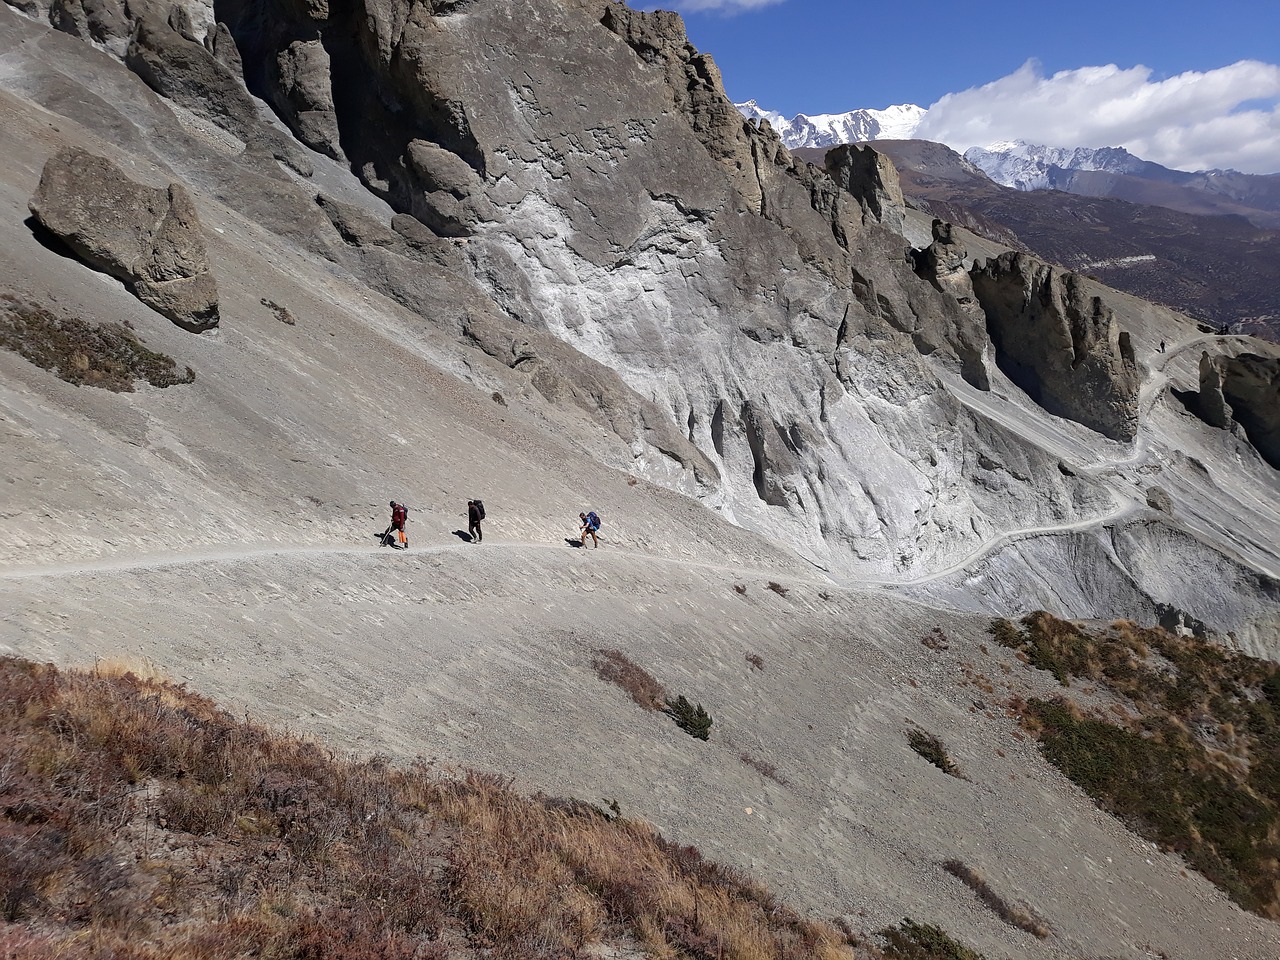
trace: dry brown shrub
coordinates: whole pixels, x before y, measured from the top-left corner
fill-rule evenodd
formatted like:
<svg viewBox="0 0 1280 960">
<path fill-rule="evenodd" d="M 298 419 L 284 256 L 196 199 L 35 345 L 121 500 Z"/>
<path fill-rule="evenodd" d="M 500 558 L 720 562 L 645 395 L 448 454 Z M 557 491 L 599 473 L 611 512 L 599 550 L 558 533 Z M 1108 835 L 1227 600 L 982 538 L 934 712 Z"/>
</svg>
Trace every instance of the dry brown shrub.
<svg viewBox="0 0 1280 960">
<path fill-rule="evenodd" d="M 654 677 L 618 650 L 600 649 L 591 663 L 600 679 L 614 684 L 626 691 L 636 704 L 647 710 L 655 711 L 663 709 L 666 695 L 663 687 Z"/>
<path fill-rule="evenodd" d="M 739 757 L 741 762 L 755 770 L 762 775 L 784 786 L 788 786 L 788 781 L 780 775 L 773 764 L 759 760 L 744 752 Z"/>
<path fill-rule="evenodd" d="M 150 350 L 125 326 L 118 324 L 91 324 L 77 318 L 58 316 L 41 306 L 5 292 L 0 294 L 0 347 L 17 353 L 41 368 L 54 372 L 60 379 L 76 385 L 96 386 L 115 392 L 133 392 L 135 380 L 144 380 L 160 388 L 190 383 L 196 378 L 190 366 L 180 373 L 173 358 Z"/>
<path fill-rule="evenodd" d="M 586 804 L 519 796 L 503 778 L 472 773 L 462 780 L 443 777 L 425 762 L 396 767 L 381 759 L 347 759 L 232 718 L 210 701 L 150 678 L 75 673 L 0 657 L 0 836 L 10 841 L 1 863 L 18 927 L 0 925 L 0 952 L 35 960 L 243 960 L 247 955 L 315 960 L 434 959 L 482 951 L 491 958 L 563 958 L 596 944 L 638 944 L 653 955 L 775 959 L 850 956 L 834 929 L 802 919 L 740 873 L 705 861 L 696 849 L 668 843 L 646 824 L 610 816 Z"/>
<path fill-rule="evenodd" d="M 994 891 L 980 872 L 955 859 L 949 859 L 942 864 L 945 870 L 974 891 L 978 898 L 1006 923 L 1030 933 L 1040 939 L 1046 939 L 1051 933 L 1051 928 L 1032 908 L 1011 904 Z"/>
</svg>

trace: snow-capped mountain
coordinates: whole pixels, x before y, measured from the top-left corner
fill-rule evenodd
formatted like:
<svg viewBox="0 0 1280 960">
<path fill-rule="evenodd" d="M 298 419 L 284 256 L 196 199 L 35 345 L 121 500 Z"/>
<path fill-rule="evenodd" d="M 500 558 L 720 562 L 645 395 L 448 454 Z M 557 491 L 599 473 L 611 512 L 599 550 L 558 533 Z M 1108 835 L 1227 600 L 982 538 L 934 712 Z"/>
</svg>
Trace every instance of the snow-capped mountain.
<svg viewBox="0 0 1280 960">
<path fill-rule="evenodd" d="M 746 118 L 768 119 L 788 148 L 831 146 L 846 143 L 882 139 L 910 139 L 926 113 L 926 109 L 912 104 L 893 105 L 883 110 L 861 109 L 839 114 L 810 115 L 798 114 L 789 120 L 779 113 L 762 108 L 753 100 L 734 105 Z"/>
<path fill-rule="evenodd" d="M 1137 157 L 1120 147 L 1086 148 L 1051 147 L 1031 144 L 1021 140 L 995 142 L 985 147 L 972 147 L 964 152 L 964 158 L 983 170 L 994 182 L 1021 190 L 1063 189 L 1060 174 L 1067 171 L 1092 171 L 1145 176 L 1154 179 L 1167 179 L 1153 175 L 1156 171 L 1173 172 Z"/>
</svg>

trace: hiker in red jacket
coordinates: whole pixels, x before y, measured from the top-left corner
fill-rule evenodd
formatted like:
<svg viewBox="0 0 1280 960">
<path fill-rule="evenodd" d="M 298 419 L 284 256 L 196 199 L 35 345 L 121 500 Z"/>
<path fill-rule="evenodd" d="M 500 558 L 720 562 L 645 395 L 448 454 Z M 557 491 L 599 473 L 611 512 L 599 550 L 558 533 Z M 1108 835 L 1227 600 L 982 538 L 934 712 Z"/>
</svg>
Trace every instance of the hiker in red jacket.
<svg viewBox="0 0 1280 960">
<path fill-rule="evenodd" d="M 391 522 L 383 536 L 383 544 L 391 544 L 391 534 L 393 530 L 397 532 L 400 548 L 407 549 L 408 543 L 405 527 L 408 512 L 406 506 L 393 500 L 389 505 L 391 509 Z"/>
</svg>

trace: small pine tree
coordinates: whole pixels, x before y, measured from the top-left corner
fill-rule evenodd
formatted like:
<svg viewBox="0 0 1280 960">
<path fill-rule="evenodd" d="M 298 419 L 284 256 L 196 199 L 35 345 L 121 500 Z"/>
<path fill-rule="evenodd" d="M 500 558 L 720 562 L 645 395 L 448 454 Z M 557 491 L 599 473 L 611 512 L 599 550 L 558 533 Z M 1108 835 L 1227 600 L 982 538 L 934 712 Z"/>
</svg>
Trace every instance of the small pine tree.
<svg viewBox="0 0 1280 960">
<path fill-rule="evenodd" d="M 713 722 L 711 718 L 700 703 L 695 706 L 690 703 L 685 696 L 681 695 L 674 700 L 667 699 L 665 712 L 688 734 L 704 741 L 708 740 L 709 732 Z"/>
</svg>

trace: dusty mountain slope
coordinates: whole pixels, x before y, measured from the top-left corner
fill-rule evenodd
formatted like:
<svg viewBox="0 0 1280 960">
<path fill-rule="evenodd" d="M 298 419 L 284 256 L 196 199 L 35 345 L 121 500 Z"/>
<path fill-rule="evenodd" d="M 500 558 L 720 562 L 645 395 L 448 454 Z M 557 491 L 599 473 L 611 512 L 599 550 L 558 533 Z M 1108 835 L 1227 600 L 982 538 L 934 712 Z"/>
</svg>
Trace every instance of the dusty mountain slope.
<svg viewBox="0 0 1280 960">
<path fill-rule="evenodd" d="M 1276 476 L 1241 432 L 1209 428 L 1166 389 L 1198 390 L 1199 354 L 1266 351 L 1250 340 L 1204 337 L 1188 319 L 1096 286 L 1134 343 L 1142 379 L 1136 440 L 1121 444 L 1041 409 L 1004 377 L 958 303 L 913 274 L 903 252 L 929 243 L 929 224 L 908 217 L 899 236 L 886 180 L 858 195 L 792 160 L 757 128 L 724 128 L 713 64 L 688 52 L 668 20 L 600 25 L 601 4 L 539 5 L 542 44 L 520 45 L 521 5 L 477 2 L 424 22 L 426 52 L 487 35 L 495 61 L 427 58 L 444 101 L 481 104 L 470 130 L 487 159 L 462 211 L 431 190 L 411 200 L 438 231 L 404 222 L 400 188 L 292 141 L 278 149 L 285 129 L 267 113 L 220 127 L 155 94 L 107 53 L 0 7 L 0 280 L 18 300 L 95 322 L 129 322 L 150 346 L 195 369 L 194 383 L 121 395 L 67 384 L 9 351 L 0 352 L 0 421 L 7 482 L 0 486 L 0 650 L 62 661 L 131 654 L 249 711 L 361 750 L 433 754 L 508 772 L 547 791 L 616 799 L 677 837 L 767 875 L 808 910 L 848 913 L 869 930 L 907 914 L 941 924 L 995 956 L 1274 957 L 1276 933 L 1097 811 L 1040 759 L 963 667 L 1029 692 L 1051 688 L 1006 652 L 981 653 L 987 612 L 1045 606 L 1070 615 L 1187 616 L 1275 656 L 1280 527 Z M 145 184 L 184 183 L 197 205 L 222 301 L 219 332 L 192 337 L 142 306 L 119 285 L 45 245 L 25 220 L 44 160 L 67 144 L 109 156 Z M 588 663 L 595 647 L 620 648 L 715 717 L 711 743 L 699 744 L 596 679 Z M 1057 932 L 1043 943 L 1003 925 L 937 865 L 951 855 L 985 871 L 999 890 L 1042 911 Z M 944 737 L 971 780 L 945 778 L 905 748 L 907 720 Z M 374 549 L 392 496 L 412 505 L 409 554 Z M 481 495 L 491 509 L 483 548 L 459 542 L 466 497 Z M 569 550 L 579 508 L 604 512 L 604 547 Z M 563 83 L 605 63 L 616 83 L 578 103 Z M 318 145 L 329 121 L 278 109 Z M 695 105 L 672 101 L 687 68 L 702 79 Z M 952 638 L 945 653 L 919 643 L 937 625 Z M 741 754 L 775 765 L 786 786 L 744 764 Z M 1168 491 L 1172 513 L 1147 505 L 1154 485 Z M 440 236 L 465 215 L 467 237 Z"/>
<path fill-rule="evenodd" d="M 792 901 L 824 915 L 847 914 L 859 928 L 876 929 L 907 915 L 936 923 L 993 957 L 1271 957 L 1280 946 L 1275 926 L 1243 913 L 1198 875 L 1134 837 L 1060 778 L 996 703 L 1013 691 L 1051 696 L 1057 685 L 985 637 L 986 618 L 944 613 L 888 595 L 844 590 L 800 575 L 672 561 L 610 546 L 586 553 L 512 542 L 496 524 L 481 550 L 449 545 L 401 553 L 360 551 L 181 558 L 104 569 L 3 575 L 9 605 L 2 640 L 34 658 L 88 662 L 95 656 L 147 658 L 241 711 L 354 750 L 429 756 L 509 772 L 525 785 L 598 803 L 608 799 L 711 855 L 749 868 Z M 598 648 L 620 649 L 676 693 L 701 701 L 714 719 L 710 742 L 696 741 L 594 675 L 589 662 Z M 1002 923 L 939 865 L 955 857 L 985 874 L 1001 897 L 1033 906 L 1055 931 L 1045 942 Z M 917 727 L 941 737 L 968 780 L 947 777 L 910 751 L 905 734 Z M 941 626 L 949 649 L 931 649 L 920 642 Z M 773 780 L 745 763 L 742 756 L 777 768 Z"/>
<path fill-rule="evenodd" d="M 370 490 L 384 461 L 401 483 L 438 468 L 417 504 L 457 496 L 511 458 L 500 440 L 484 467 L 460 457 L 428 469 L 385 450 L 419 451 L 490 449 L 448 432 L 472 430 L 468 415 L 421 415 L 388 385 L 406 369 L 389 341 L 471 384 L 469 403 L 514 423 L 527 414 L 606 464 L 700 498 L 727 519 L 793 548 L 837 577 L 905 581 L 933 577 L 1024 531 L 1089 530 L 1107 567 L 1090 578 L 1136 583 L 1126 611 L 1156 617 L 1168 603 L 1207 621 L 1198 606 L 1224 591 L 1209 583 L 1206 598 L 1127 566 L 1107 546 L 1106 523 L 1146 504 L 1139 486 L 1184 449 L 1209 466 L 1173 519 L 1219 508 L 1219 487 L 1275 490 L 1275 477 L 1245 442 L 1178 417 L 1179 435 L 1146 430 L 1135 446 L 1115 445 L 1027 403 L 991 360 L 985 334 L 951 297 L 914 276 L 900 254 L 906 242 L 883 226 L 871 206 L 893 219 L 892 184 L 860 184 L 861 198 L 841 193 L 824 173 L 794 162 L 769 134 L 743 126 L 709 73 L 680 120 L 668 100 L 681 77 L 710 63 L 688 53 L 668 21 L 583 22 L 589 3 L 547 9 L 544 41 L 556 57 L 534 62 L 539 93 L 510 100 L 500 72 L 446 59 L 419 82 L 477 101 L 471 131 L 490 178 L 467 188 L 476 212 L 466 238 L 408 241 L 385 226 L 390 211 L 336 162 L 312 153 L 309 180 L 179 107 L 169 108 L 109 57 L 5 11 L 8 86 L 65 119 L 28 117 L 12 147 L 8 257 L 43 257 L 43 265 L 15 262 L 14 278 L 41 277 L 68 263 L 33 243 L 20 215 L 45 155 L 70 139 L 125 152 L 142 180 L 182 179 L 200 204 L 228 310 L 217 350 L 163 333 L 180 363 L 209 370 L 184 396 L 221 391 L 246 434 L 231 441 L 214 402 L 187 407 L 201 428 L 158 427 L 193 451 L 200 429 L 215 431 L 211 464 L 192 453 L 198 471 L 211 471 L 213 498 L 267 504 L 289 483 L 293 506 L 266 516 L 294 515 L 310 496 L 373 519 L 384 499 Z M 589 131 L 626 129 L 615 98 L 598 93 L 575 122 L 558 84 L 563 62 L 580 71 L 602 61 L 617 64 L 640 92 L 625 102 L 647 133 L 620 147 Z M 1276 514 L 1265 507 L 1236 530 L 1237 519 L 1199 523 L 1189 553 L 1229 551 L 1275 575 Z M 1186 321 L 1099 288 L 1148 366 L 1161 339 L 1178 346 L 1198 336 Z M 505 6 L 482 3 L 434 21 L 428 46 L 490 30 L 505 38 L 518 30 Z M 1272 622 L 1228 584 L 1229 618 L 1213 625 L 1253 645 L 1265 644 Z M 550 516 L 575 515 L 578 498 L 558 489 L 549 497 L 515 498 L 506 511 L 544 529 Z M 190 507 L 176 510 L 190 530 L 240 539 L 264 528 L 257 504 L 227 526 Z M 1012 396 L 1018 416 L 996 416 L 956 375 Z M 276 470 L 248 497 L 231 491 L 294 446 L 287 480 Z M 521 414 L 492 406 L 493 391 L 531 399 Z M 281 326 L 263 300 L 285 306 L 301 323 Z M 1061 611 L 1113 615 L 1111 606 L 1078 609 L 1073 591 Z M 354 496 L 327 489 L 338 473 L 363 493 Z M 1253 349 L 1240 341 L 1203 342 L 1213 351 Z M 66 276 L 96 291 L 103 281 L 70 269 Z M 354 327 L 339 318 L 356 301 L 365 322 Z M 253 328 L 248 361 L 229 352 Z M 1147 383 L 1153 404 L 1164 404 L 1160 375 Z M 501 56 L 525 56 L 512 35 Z M 41 525 L 50 534 L 64 521 L 56 514 Z M 327 508 L 314 523 L 334 530 Z M 1074 436 L 1069 448 L 1043 439 Z M 173 512 L 141 505 L 144 516 Z"/>
</svg>

